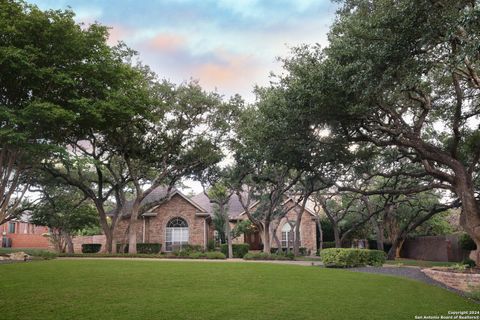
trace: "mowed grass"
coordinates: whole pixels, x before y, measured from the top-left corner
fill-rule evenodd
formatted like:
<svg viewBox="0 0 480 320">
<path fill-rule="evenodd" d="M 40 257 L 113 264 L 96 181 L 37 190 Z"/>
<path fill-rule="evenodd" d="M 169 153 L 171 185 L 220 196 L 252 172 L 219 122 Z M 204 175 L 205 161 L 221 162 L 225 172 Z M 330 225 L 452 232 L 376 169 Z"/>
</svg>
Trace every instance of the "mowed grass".
<svg viewBox="0 0 480 320">
<path fill-rule="evenodd" d="M 245 319 L 413 319 L 415 315 L 446 315 L 449 310 L 479 310 L 479 305 L 445 290 L 414 281 L 400 278 L 313 267 L 256 263 L 96 260 L 55 260 L 26 263 L 0 265 L 0 318 L 5 319 Z"/>
</svg>

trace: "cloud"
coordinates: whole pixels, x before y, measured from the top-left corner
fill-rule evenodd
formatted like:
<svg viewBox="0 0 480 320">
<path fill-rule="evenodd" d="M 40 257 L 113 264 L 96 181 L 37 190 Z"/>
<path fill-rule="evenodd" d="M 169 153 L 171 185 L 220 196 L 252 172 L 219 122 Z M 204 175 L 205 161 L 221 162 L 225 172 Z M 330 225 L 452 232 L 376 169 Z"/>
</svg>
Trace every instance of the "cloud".
<svg viewBox="0 0 480 320">
<path fill-rule="evenodd" d="M 159 33 L 152 39 L 148 43 L 148 45 L 152 50 L 164 52 L 173 52 L 178 51 L 184 49 L 187 43 L 185 38 L 181 35 L 169 33 Z"/>
<path fill-rule="evenodd" d="M 124 26 L 119 24 L 115 24 L 117 25 L 111 25 L 109 31 L 109 37 L 107 41 L 109 45 L 115 45 L 120 41 L 127 41 L 131 36 L 135 34 L 135 30 Z"/>
<path fill-rule="evenodd" d="M 200 83 L 205 86 L 211 88 L 221 88 L 230 92 L 241 91 L 248 90 L 252 85 L 252 79 L 255 79 L 263 71 L 260 67 L 259 61 L 252 55 L 235 54 L 224 50 L 219 50 L 215 52 L 216 60 L 207 62 L 198 65 L 191 71 L 194 78 L 199 79 Z"/>
</svg>

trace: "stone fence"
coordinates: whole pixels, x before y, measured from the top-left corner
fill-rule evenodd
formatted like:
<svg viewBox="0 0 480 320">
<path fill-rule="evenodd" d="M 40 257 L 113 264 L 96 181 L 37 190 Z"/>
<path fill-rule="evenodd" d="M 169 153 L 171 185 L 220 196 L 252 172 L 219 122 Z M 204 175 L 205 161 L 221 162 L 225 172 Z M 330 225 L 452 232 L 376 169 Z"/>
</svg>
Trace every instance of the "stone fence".
<svg viewBox="0 0 480 320">
<path fill-rule="evenodd" d="M 92 236 L 78 236 L 74 237 L 73 241 L 74 247 L 74 252 L 77 253 L 82 253 L 82 250 L 81 245 L 84 244 L 90 244 L 97 243 L 102 244 L 102 246 L 100 252 L 104 254 L 105 250 L 106 239 L 105 235 L 94 235 Z"/>
<path fill-rule="evenodd" d="M 468 292 L 476 289 L 480 289 L 480 274 L 451 272 L 446 269 L 434 268 L 436 269 L 424 269 L 421 271 L 431 278 L 444 284 L 455 289 Z"/>
</svg>

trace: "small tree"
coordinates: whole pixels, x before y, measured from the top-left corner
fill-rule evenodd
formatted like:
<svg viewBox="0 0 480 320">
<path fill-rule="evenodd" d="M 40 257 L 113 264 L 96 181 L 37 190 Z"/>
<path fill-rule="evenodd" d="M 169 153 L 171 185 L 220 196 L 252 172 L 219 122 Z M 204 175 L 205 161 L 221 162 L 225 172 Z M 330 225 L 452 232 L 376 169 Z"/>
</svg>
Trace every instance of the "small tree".
<svg viewBox="0 0 480 320">
<path fill-rule="evenodd" d="M 60 185 L 45 187 L 42 191 L 42 199 L 32 212 L 31 219 L 32 223 L 49 227 L 50 231 L 50 239 L 58 252 L 64 252 L 66 247 L 67 253 L 73 253 L 74 251 L 72 238 L 76 232 L 85 228 L 99 226 L 97 213 L 92 204 L 83 197 L 76 189 Z"/>
</svg>

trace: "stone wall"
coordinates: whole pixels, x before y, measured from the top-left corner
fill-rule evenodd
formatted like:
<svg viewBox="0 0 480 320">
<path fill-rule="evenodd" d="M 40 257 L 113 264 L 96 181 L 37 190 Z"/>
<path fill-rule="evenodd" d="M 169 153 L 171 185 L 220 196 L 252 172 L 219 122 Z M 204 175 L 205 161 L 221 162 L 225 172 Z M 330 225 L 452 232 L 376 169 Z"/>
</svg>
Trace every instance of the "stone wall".
<svg viewBox="0 0 480 320">
<path fill-rule="evenodd" d="M 82 253 L 82 250 L 81 245 L 83 244 L 87 244 L 100 243 L 102 246 L 100 252 L 101 253 L 105 253 L 106 251 L 105 252 L 106 237 L 103 235 L 94 235 L 92 236 L 77 236 L 73 238 L 74 250 L 75 253 Z"/>
<path fill-rule="evenodd" d="M 437 268 L 435 269 L 424 269 L 422 270 L 427 276 L 448 286 L 462 291 L 471 291 L 475 289 L 480 289 L 480 274 L 474 274 L 460 273 L 450 272 L 446 269 L 442 270 Z"/>
</svg>

